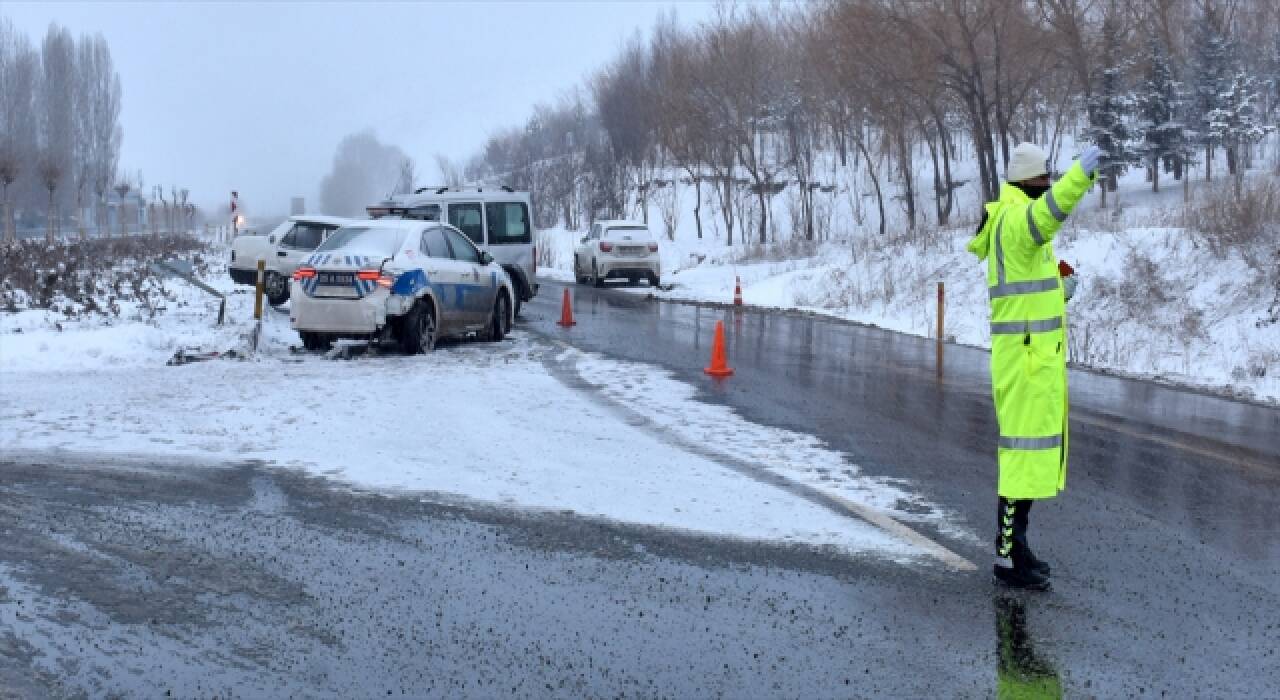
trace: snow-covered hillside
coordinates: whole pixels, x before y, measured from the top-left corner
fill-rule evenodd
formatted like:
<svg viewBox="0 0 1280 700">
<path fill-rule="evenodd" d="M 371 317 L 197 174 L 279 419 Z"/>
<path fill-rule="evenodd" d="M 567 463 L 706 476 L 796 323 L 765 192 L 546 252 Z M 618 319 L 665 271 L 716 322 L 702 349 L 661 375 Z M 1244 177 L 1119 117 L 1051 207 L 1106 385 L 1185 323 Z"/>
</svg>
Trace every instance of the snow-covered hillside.
<svg viewBox="0 0 1280 700">
<path fill-rule="evenodd" d="M 1056 239 L 1056 252 L 1076 268 L 1081 287 L 1069 305 L 1071 359 L 1081 366 L 1175 382 L 1269 402 L 1280 402 L 1280 324 L 1263 322 L 1274 312 L 1278 236 L 1271 230 L 1270 257 L 1248 259 L 1237 249 L 1217 255 L 1183 226 L 1183 193 L 1180 184 L 1170 182 L 1155 195 L 1139 170 L 1124 176 L 1118 193 L 1108 194 L 1108 208 L 1101 209 L 1098 189 L 1088 194 Z M 877 235 L 874 211 L 868 216 L 862 196 L 868 186 L 856 171 L 827 164 L 836 187 L 821 212 L 827 219 L 831 238 L 812 244 L 790 236 L 790 201 L 786 192 L 775 197 L 773 215 L 780 230 L 773 245 L 727 245 L 711 199 L 703 197 L 704 238 L 698 240 L 692 218 L 692 187 L 676 184 L 677 224 L 667 236 L 672 194 L 650 197 L 649 225 L 661 242 L 665 291 L 639 286 L 629 291 L 672 299 L 729 303 L 739 277 L 746 305 L 813 311 L 927 337 L 935 336 L 937 282 L 946 287 L 945 334 L 960 343 L 989 346 L 988 309 L 982 263 L 964 249 L 974 233 L 980 201 L 973 183 L 961 189 L 951 227 L 941 230 L 926 223 L 909 233 L 899 207 L 889 211 L 886 236 Z M 542 274 L 571 282 L 572 247 L 580 233 L 559 229 L 542 232 Z M 1193 202 L 1212 193 L 1214 187 L 1193 179 Z M 1256 170 L 1249 178 L 1260 181 L 1275 177 Z"/>
</svg>

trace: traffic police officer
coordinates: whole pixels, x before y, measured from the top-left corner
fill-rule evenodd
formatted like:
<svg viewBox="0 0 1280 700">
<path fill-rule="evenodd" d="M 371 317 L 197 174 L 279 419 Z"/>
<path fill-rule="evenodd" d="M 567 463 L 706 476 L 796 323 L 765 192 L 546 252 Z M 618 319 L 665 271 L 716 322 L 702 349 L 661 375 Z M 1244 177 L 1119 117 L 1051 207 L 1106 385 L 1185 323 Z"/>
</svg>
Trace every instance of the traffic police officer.
<svg viewBox="0 0 1280 700">
<path fill-rule="evenodd" d="M 1067 462 L 1067 378 L 1065 360 L 1065 293 L 1052 243 L 1063 222 L 1091 186 L 1101 153 L 1097 147 L 1089 147 L 1056 184 L 1051 184 L 1045 151 L 1025 142 L 1012 151 L 1007 178 L 997 201 L 986 204 L 982 223 L 968 250 L 987 263 L 987 283 L 991 308 L 991 370 L 994 401 L 999 425 L 998 456 L 998 529 L 994 574 L 997 580 L 1013 587 L 1048 589 L 1050 566 L 1033 554 L 1027 542 L 1028 513 L 1034 500 L 1052 498 L 1064 488 Z"/>
</svg>

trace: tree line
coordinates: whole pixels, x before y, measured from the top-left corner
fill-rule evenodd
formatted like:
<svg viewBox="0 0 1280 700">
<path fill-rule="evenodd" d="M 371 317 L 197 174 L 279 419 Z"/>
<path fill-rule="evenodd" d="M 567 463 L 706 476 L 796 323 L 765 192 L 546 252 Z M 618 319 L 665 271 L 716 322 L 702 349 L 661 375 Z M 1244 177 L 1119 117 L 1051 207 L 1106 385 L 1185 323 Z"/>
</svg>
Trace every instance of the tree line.
<svg viewBox="0 0 1280 700">
<path fill-rule="evenodd" d="M 3 223 L 5 240 L 15 239 L 15 208 L 34 215 L 42 210 L 46 219 L 46 236 L 50 241 L 61 229 L 61 218 L 69 206 L 82 213 L 92 197 L 98 231 L 105 229 L 107 193 L 130 182 L 118 169 L 122 132 L 119 121 L 122 87 L 105 38 L 100 35 L 75 37 L 66 29 L 52 24 L 37 48 L 5 18 L 0 18 L 0 143 L 0 191 L 3 197 Z M 81 237 L 87 234 L 83 217 L 76 216 Z"/>
<path fill-rule="evenodd" d="M 1212 178 L 1213 156 L 1222 148 L 1232 175 L 1247 167 L 1280 102 L 1280 5 L 1266 0 L 848 0 L 795 6 L 719 5 L 713 19 L 687 29 L 666 15 L 643 37 L 630 39 L 610 62 L 557 100 L 537 106 L 526 124 L 494 134 L 463 168 L 442 162 L 441 169 L 470 181 L 509 184 L 534 193 L 536 225 L 577 228 L 597 217 L 644 216 L 655 203 L 671 235 L 675 182 L 693 189 L 693 215 L 699 238 L 711 218 L 728 243 L 775 240 L 781 224 L 773 220 L 773 201 L 787 191 L 793 235 L 821 239 L 821 199 L 833 189 L 830 167 L 854 169 L 876 203 L 880 233 L 885 233 L 886 207 L 898 207 L 909 229 L 927 220 L 945 227 L 957 211 L 957 189 L 971 184 L 985 200 L 995 199 L 1012 147 L 1023 140 L 1041 143 L 1059 163 L 1065 136 L 1081 136 L 1104 149 L 1104 192 L 1127 167 L 1145 168 L 1155 189 L 1162 171 L 1185 181 L 1191 166 L 1203 163 L 1205 179 Z M 954 165 L 961 159 L 977 165 L 974 183 L 958 179 Z"/>
</svg>

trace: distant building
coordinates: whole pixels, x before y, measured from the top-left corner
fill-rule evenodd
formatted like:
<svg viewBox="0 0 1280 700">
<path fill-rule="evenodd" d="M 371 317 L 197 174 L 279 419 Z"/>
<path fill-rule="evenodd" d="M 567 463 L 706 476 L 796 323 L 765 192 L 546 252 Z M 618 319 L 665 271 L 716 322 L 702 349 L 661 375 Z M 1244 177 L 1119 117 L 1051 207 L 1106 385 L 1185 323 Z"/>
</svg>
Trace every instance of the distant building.
<svg viewBox="0 0 1280 700">
<path fill-rule="evenodd" d="M 305 215 L 305 202 L 304 197 L 293 197 L 291 200 L 290 216 L 298 216 Z"/>
</svg>

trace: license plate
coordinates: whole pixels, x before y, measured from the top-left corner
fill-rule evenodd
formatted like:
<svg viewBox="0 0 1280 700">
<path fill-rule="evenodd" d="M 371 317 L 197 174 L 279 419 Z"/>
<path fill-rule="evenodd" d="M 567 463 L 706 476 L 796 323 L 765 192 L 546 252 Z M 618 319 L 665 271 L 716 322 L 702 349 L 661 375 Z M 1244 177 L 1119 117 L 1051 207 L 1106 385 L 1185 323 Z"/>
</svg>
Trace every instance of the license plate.
<svg viewBox="0 0 1280 700">
<path fill-rule="evenodd" d="M 621 254 L 626 255 L 640 255 L 646 252 L 647 248 L 641 247 L 624 246 L 619 248 Z"/>
<path fill-rule="evenodd" d="M 358 294 L 357 290 L 353 287 L 349 286 L 317 286 L 314 296 L 319 297 L 357 298 Z"/>
<path fill-rule="evenodd" d="M 330 272 L 317 272 L 316 284 L 319 286 L 351 286 L 354 282 L 354 276 L 352 273 Z"/>
</svg>

